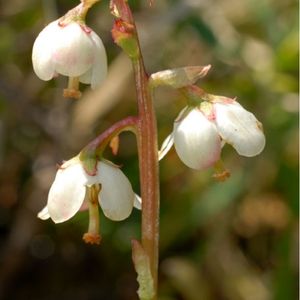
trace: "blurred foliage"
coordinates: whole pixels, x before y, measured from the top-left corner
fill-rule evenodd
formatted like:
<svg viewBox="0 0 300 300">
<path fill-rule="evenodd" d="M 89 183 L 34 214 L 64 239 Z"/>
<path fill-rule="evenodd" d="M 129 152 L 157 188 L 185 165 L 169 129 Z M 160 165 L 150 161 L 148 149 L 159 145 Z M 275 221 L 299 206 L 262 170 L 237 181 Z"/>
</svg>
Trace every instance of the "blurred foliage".
<svg viewBox="0 0 300 300">
<path fill-rule="evenodd" d="M 259 157 L 241 158 L 227 145 L 223 152 L 223 160 L 233 176 L 225 183 L 213 182 L 212 171 L 196 172 L 184 167 L 173 150 L 161 163 L 161 236 L 159 288 L 161 300 L 270 300 L 298 299 L 298 52 L 298 6 L 295 0 L 157 0 L 151 8 L 145 0 L 130 1 L 135 12 L 147 69 L 151 72 L 173 67 L 212 64 L 212 71 L 198 84 L 210 93 L 235 97 L 263 123 L 267 139 L 266 149 Z M 50 221 L 41 222 L 35 215 L 46 203 L 48 190 L 54 177 L 56 164 L 75 155 L 91 138 L 117 120 L 136 112 L 134 84 L 129 62 L 113 43 L 110 34 L 112 19 L 109 13 L 107 0 L 97 4 L 88 16 L 88 23 L 102 38 L 107 48 L 111 74 L 108 81 L 97 91 L 92 94 L 86 87 L 86 95 L 79 102 L 63 99 L 62 90 L 66 84 L 66 78 L 60 77 L 49 82 L 40 81 L 32 71 L 31 50 L 34 39 L 44 26 L 78 3 L 72 0 L 27 0 L 9 0 L 0 2 L 0 166 L 1 170 L 0 181 L 0 298 L 20 300 L 85 299 L 112 299 L 129 300 L 136 299 L 135 273 L 131 263 L 130 239 L 140 236 L 140 213 L 136 210 L 128 220 L 115 224 L 101 215 L 102 246 L 96 247 L 83 244 L 81 237 L 87 228 L 88 216 L 83 212 L 65 224 L 55 225 Z M 172 129 L 173 120 L 185 104 L 185 100 L 175 91 L 160 87 L 155 94 L 160 144 Z M 135 140 L 131 134 L 121 136 L 121 149 L 116 158 L 108 150 L 107 157 L 121 165 L 138 193 L 138 169 Z"/>
</svg>

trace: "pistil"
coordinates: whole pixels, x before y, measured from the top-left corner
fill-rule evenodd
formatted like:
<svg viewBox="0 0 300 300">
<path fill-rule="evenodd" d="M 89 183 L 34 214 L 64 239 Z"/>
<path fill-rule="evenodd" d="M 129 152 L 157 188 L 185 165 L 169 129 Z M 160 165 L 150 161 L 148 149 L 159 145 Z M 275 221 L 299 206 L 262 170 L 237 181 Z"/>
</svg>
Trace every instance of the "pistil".
<svg viewBox="0 0 300 300">
<path fill-rule="evenodd" d="M 83 235 L 83 239 L 86 243 L 91 244 L 95 244 L 99 245 L 101 241 L 101 236 L 99 232 L 100 226 L 99 206 L 98 201 L 98 195 L 101 189 L 101 188 L 99 184 L 95 184 L 90 187 L 88 187 L 89 209 L 89 223 L 88 232 Z"/>
</svg>

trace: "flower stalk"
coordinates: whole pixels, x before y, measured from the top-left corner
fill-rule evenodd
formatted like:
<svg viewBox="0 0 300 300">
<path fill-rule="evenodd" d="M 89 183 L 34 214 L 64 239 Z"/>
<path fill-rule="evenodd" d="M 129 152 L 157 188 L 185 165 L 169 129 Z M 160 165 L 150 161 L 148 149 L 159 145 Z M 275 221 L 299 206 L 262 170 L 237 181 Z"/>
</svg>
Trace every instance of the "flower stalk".
<svg viewBox="0 0 300 300">
<path fill-rule="evenodd" d="M 153 300 L 157 299 L 157 286 L 159 231 L 159 193 L 158 160 L 157 127 L 155 114 L 153 104 L 151 89 L 149 82 L 149 77 L 146 72 L 140 46 L 135 23 L 129 6 L 125 0 L 111 0 L 111 11 L 115 18 L 114 26 L 112 33 L 114 40 L 124 51 L 130 58 L 132 62 L 134 73 L 138 105 L 138 127 L 137 134 L 140 176 L 140 180 L 142 203 L 142 234 L 141 243 L 144 251 L 149 260 L 149 266 L 153 281 L 153 293 L 150 297 L 146 295 L 139 295 L 141 299 Z M 140 272 L 137 266 L 138 262 L 134 260 L 138 277 Z"/>
<path fill-rule="evenodd" d="M 115 123 L 89 143 L 86 147 L 84 147 L 80 153 L 80 159 L 82 162 L 85 170 L 88 174 L 92 176 L 96 174 L 97 168 L 97 162 L 102 155 L 103 152 L 109 143 L 123 131 L 130 131 L 137 134 L 138 118 L 134 116 L 130 116 Z"/>
<path fill-rule="evenodd" d="M 159 233 L 159 191 L 158 168 L 158 157 L 157 134 L 156 121 L 151 94 L 148 82 L 148 77 L 145 71 L 142 56 L 138 60 L 133 62 L 134 71 L 136 83 L 136 89 L 138 101 L 139 114 L 138 139 L 141 194 L 143 200 L 142 205 L 142 245 L 150 260 L 150 268 L 153 279 L 155 294 L 156 296 L 157 284 Z M 157 299 L 155 295 L 153 299 Z"/>
</svg>

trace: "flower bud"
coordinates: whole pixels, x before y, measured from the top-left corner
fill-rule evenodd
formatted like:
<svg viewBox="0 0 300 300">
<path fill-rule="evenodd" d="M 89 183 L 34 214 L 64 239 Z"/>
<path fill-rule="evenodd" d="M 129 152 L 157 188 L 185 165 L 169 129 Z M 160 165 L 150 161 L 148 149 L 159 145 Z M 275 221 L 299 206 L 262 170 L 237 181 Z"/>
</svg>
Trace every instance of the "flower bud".
<svg viewBox="0 0 300 300">
<path fill-rule="evenodd" d="M 152 74 L 150 78 L 150 83 L 152 87 L 162 86 L 163 85 L 178 89 L 187 86 L 192 85 L 199 79 L 205 76 L 208 72 L 212 65 L 208 65 L 206 66 L 191 66 L 173 69 L 161 71 L 156 73 Z"/>
</svg>

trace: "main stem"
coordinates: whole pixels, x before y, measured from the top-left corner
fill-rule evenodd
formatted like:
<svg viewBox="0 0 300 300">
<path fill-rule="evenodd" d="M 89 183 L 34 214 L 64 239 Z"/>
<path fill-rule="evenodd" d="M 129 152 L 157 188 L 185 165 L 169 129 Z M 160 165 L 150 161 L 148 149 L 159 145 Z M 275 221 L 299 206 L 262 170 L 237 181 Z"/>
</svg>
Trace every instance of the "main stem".
<svg viewBox="0 0 300 300">
<path fill-rule="evenodd" d="M 142 246 L 149 258 L 150 262 L 150 267 L 154 283 L 155 293 L 153 300 L 157 299 L 157 281 L 159 246 L 159 190 L 158 165 L 157 127 L 151 92 L 148 82 L 148 77 L 145 70 L 141 54 L 138 60 L 133 60 L 133 64 L 138 102 L 139 117 L 138 128 L 139 163 L 140 173 L 140 179 L 142 203 Z"/>
</svg>

